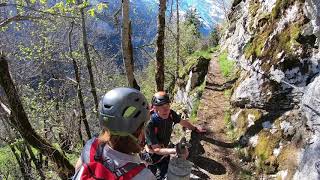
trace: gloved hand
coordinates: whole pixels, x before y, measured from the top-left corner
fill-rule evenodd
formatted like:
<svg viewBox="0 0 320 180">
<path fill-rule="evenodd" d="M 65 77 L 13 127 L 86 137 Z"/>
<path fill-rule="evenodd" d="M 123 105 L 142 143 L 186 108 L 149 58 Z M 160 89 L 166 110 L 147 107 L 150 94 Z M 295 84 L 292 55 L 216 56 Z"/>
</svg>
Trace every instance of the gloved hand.
<svg viewBox="0 0 320 180">
<path fill-rule="evenodd" d="M 179 158 L 186 159 L 187 159 L 187 158 L 189 155 L 188 147 L 190 147 L 190 146 L 189 142 L 188 144 L 185 137 L 184 136 L 176 146 L 176 152 Z"/>
<path fill-rule="evenodd" d="M 192 130 L 198 133 L 206 133 L 207 131 L 205 128 L 196 126 L 194 130 Z"/>
</svg>

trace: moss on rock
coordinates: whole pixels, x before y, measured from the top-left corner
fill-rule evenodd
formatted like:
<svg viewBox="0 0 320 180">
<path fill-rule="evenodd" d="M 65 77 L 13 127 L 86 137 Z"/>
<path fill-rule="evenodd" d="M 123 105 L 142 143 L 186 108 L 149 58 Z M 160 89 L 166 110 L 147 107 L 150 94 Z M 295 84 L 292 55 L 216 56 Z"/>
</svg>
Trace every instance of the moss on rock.
<svg viewBox="0 0 320 180">
<path fill-rule="evenodd" d="M 236 131 L 236 137 L 238 138 L 245 134 L 245 133 L 248 128 L 249 122 L 249 117 L 254 122 L 258 120 L 262 117 L 263 112 L 261 110 L 257 109 L 243 109 L 245 110 L 240 110 L 242 111 L 238 114 L 235 125 Z"/>
<path fill-rule="evenodd" d="M 281 139 L 281 132 L 278 132 L 273 134 L 268 131 L 264 130 L 259 133 L 259 135 L 258 142 L 254 150 L 254 154 L 257 159 L 256 160 L 256 164 L 258 168 L 257 170 L 268 174 L 273 173 L 277 170 L 278 166 L 278 161 L 277 163 L 276 158 L 273 154 L 273 150 L 279 146 L 279 143 Z"/>
<path fill-rule="evenodd" d="M 279 164 L 279 170 L 288 170 L 288 179 L 292 179 L 296 169 L 297 169 L 298 165 L 299 149 L 293 144 L 289 144 L 285 146 L 284 146 L 281 151 L 278 157 L 277 156 L 277 161 Z"/>
</svg>

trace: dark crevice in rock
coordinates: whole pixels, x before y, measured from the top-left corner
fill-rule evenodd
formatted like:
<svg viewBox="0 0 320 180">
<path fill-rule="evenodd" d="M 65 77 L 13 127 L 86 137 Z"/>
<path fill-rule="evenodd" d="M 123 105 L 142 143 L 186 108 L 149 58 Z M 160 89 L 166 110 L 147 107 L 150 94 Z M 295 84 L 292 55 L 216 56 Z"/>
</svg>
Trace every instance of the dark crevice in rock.
<svg viewBox="0 0 320 180">
<path fill-rule="evenodd" d="M 319 72 L 315 72 L 317 73 L 312 74 L 308 77 L 306 81 L 306 85 L 310 84 L 314 78 L 318 75 L 319 75 Z M 319 66 L 320 65 L 317 65 L 317 70 Z"/>
<path fill-rule="evenodd" d="M 232 8 L 233 8 L 242 2 L 244 0 L 234 0 L 232 4 Z"/>
<path fill-rule="evenodd" d="M 308 45 L 313 48 L 318 48 L 317 44 L 316 46 L 316 41 L 317 37 L 314 34 L 310 35 L 306 35 L 304 36 L 300 34 L 296 40 L 298 42 L 301 44 Z"/>
</svg>

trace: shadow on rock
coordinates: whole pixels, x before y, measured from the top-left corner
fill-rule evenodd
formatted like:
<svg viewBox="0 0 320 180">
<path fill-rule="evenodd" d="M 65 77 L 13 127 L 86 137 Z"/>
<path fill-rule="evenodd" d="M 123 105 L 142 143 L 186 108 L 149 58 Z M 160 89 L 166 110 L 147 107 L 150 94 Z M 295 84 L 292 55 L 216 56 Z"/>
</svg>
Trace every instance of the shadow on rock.
<svg viewBox="0 0 320 180">
<path fill-rule="evenodd" d="M 205 157 L 199 156 L 198 157 L 192 158 L 191 161 L 197 166 L 202 169 L 203 169 L 211 174 L 220 175 L 225 174 L 226 172 L 226 168 L 221 164 L 211 159 Z"/>
</svg>

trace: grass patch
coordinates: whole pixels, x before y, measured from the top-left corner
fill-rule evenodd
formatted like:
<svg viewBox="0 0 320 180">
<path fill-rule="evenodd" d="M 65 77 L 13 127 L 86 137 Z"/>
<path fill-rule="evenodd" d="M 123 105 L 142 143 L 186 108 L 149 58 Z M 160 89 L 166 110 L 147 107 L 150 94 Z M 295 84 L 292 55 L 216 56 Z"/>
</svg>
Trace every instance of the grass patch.
<svg viewBox="0 0 320 180">
<path fill-rule="evenodd" d="M 195 101 L 194 102 L 191 112 L 190 118 L 191 122 L 195 123 L 197 120 L 197 115 L 200 104 L 200 100 L 202 96 L 203 92 L 204 91 L 206 82 L 205 81 L 198 87 L 197 87 L 195 91 L 196 91 L 197 96 Z"/>
<path fill-rule="evenodd" d="M 232 74 L 234 72 L 235 66 L 235 62 L 227 58 L 228 55 L 226 51 L 225 51 L 221 53 L 218 59 L 219 59 L 218 62 L 220 67 L 221 73 L 222 73 L 224 77 L 229 78 Z"/>
<path fill-rule="evenodd" d="M 243 180 L 250 180 L 254 178 L 251 176 L 253 176 L 251 171 L 245 170 L 241 170 L 239 174 L 240 179 Z"/>
<path fill-rule="evenodd" d="M 229 100 L 232 94 L 232 90 L 230 89 L 228 89 L 224 91 L 224 94 L 225 98 Z"/>
<path fill-rule="evenodd" d="M 211 50 L 209 50 L 211 53 L 220 51 L 220 45 L 218 45 L 216 46 L 209 49 Z"/>
<path fill-rule="evenodd" d="M 202 50 L 194 52 L 191 56 L 196 57 L 200 57 L 201 56 L 207 59 L 211 59 L 212 54 L 210 50 Z"/>
<path fill-rule="evenodd" d="M 234 140 L 236 140 L 236 136 L 235 129 L 234 125 L 232 124 L 231 117 L 231 113 L 230 109 L 226 109 L 228 110 L 225 110 L 224 117 L 224 122 L 227 129 L 227 132 L 226 133 L 229 138 L 229 139 Z"/>
<path fill-rule="evenodd" d="M 19 169 L 18 162 L 17 162 L 15 157 L 10 148 L 8 145 L 7 145 L 0 148 L 0 170 L 1 172 L 5 172 L 5 175 L 3 174 L 4 179 L 17 179 L 21 178 L 21 174 Z M 1 180 L 1 175 L 0 178 Z"/>
</svg>

